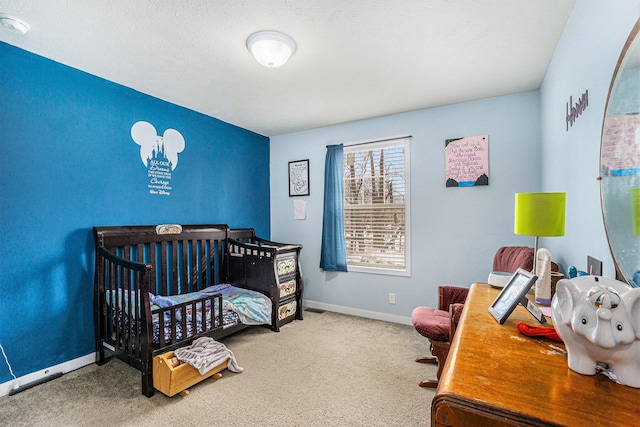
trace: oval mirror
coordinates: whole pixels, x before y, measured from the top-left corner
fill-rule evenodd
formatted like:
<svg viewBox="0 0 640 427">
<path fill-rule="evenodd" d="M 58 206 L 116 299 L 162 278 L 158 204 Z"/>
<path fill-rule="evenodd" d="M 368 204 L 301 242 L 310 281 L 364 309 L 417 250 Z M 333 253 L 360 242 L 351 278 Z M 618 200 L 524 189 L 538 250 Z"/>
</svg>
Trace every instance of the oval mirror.
<svg viewBox="0 0 640 427">
<path fill-rule="evenodd" d="M 601 200 L 605 229 L 616 268 L 616 278 L 636 287 L 640 287 L 640 104 L 640 36 L 636 37 L 640 28 L 639 19 L 627 40 L 619 59 L 610 88 L 603 125 L 600 160 L 601 190 Z"/>
</svg>

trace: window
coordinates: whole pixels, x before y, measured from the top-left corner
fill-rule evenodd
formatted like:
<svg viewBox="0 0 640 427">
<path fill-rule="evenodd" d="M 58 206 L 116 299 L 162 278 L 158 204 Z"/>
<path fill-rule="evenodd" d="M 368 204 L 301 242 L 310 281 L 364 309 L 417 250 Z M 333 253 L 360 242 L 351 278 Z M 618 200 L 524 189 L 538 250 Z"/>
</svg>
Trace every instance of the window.
<svg viewBox="0 0 640 427">
<path fill-rule="evenodd" d="M 381 141 L 344 146 L 344 222 L 347 264 L 350 271 L 356 271 L 410 276 L 409 236 L 409 136 Z"/>
</svg>

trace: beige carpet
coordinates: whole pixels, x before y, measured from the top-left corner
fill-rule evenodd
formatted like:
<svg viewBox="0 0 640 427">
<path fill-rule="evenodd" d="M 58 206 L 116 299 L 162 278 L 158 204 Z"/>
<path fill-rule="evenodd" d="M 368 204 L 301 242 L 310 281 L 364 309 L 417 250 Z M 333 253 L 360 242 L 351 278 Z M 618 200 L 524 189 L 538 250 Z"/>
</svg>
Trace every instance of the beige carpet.
<svg viewBox="0 0 640 427">
<path fill-rule="evenodd" d="M 430 405 L 435 391 L 418 387 L 419 380 L 436 377 L 436 366 L 415 363 L 415 358 L 428 353 L 427 341 L 415 332 L 413 327 L 327 312 L 321 313 L 304 311 L 305 319 L 288 324 L 277 334 L 263 328 L 252 328 L 222 340 L 234 353 L 240 366 L 246 370 L 242 373 L 232 373 L 225 370 L 221 379 L 209 379 L 191 388 L 188 395 L 169 398 L 157 391 L 154 397 L 146 398 L 140 392 L 140 373 L 115 358 L 101 367 L 93 364 L 12 396 L 0 397 L 0 426 L 90 426 L 106 424 L 120 426 L 192 425 L 229 426 L 430 426 Z"/>
</svg>

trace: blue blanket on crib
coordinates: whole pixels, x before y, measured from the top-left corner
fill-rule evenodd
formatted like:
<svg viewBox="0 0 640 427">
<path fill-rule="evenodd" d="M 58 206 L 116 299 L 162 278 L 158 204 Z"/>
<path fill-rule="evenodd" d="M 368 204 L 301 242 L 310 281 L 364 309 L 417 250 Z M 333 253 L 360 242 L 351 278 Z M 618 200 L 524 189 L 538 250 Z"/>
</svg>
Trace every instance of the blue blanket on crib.
<svg viewBox="0 0 640 427">
<path fill-rule="evenodd" d="M 222 295 L 223 303 L 223 310 L 230 310 L 237 313 L 242 323 L 248 325 L 271 324 L 272 305 L 270 299 L 258 292 L 236 287 L 229 284 L 217 284 L 198 291 L 179 295 L 167 296 L 155 295 L 149 292 L 149 297 L 152 309 L 170 307 L 174 305 L 195 300 L 218 293 Z M 124 302 L 122 289 L 118 289 L 117 296 L 118 300 L 117 305 L 124 308 L 128 314 L 129 294 L 133 300 L 133 291 L 124 291 Z M 111 304 L 116 304 L 116 293 L 107 290 L 106 303 Z M 165 313 L 166 322 L 170 322 L 169 312 Z M 189 322 L 191 314 L 189 309 L 187 314 Z M 178 321 L 182 316 L 178 311 Z"/>
<path fill-rule="evenodd" d="M 199 291 L 179 295 L 167 296 L 156 295 L 149 293 L 151 309 L 170 307 L 174 305 L 196 300 L 210 295 L 221 294 L 223 301 L 223 310 L 230 310 L 236 313 L 242 323 L 248 325 L 271 324 L 272 307 L 270 299 L 258 292 L 232 286 L 228 284 L 220 284 L 211 286 Z M 118 289 L 117 296 L 118 300 L 117 305 L 123 308 L 128 314 L 129 300 L 129 294 L 133 301 L 133 291 L 124 293 L 124 301 L 122 289 Z M 116 293 L 107 290 L 106 304 L 116 304 Z M 165 311 L 165 323 L 170 323 L 170 313 Z M 187 321 L 191 321 L 191 310 L 187 308 Z M 182 321 L 182 312 L 178 309 L 177 320 Z M 198 306 L 198 312 L 202 311 L 202 307 Z M 157 316 L 154 316 L 154 322 L 158 321 Z M 208 302 L 205 310 L 209 310 Z"/>
<path fill-rule="evenodd" d="M 161 303 L 166 304 L 170 302 L 177 304 L 215 294 L 222 294 L 222 309 L 236 312 L 240 318 L 240 321 L 246 325 L 252 325 L 271 324 L 271 300 L 259 292 L 252 291 L 225 284 L 220 284 L 207 287 L 200 291 L 179 295 L 166 296 Z M 159 305 L 156 298 L 153 302 Z"/>
<path fill-rule="evenodd" d="M 223 304 L 223 310 L 230 310 L 237 313 L 242 323 L 248 325 L 271 324 L 272 305 L 270 299 L 258 292 L 240 288 L 227 284 L 218 284 L 206 288 L 200 291 L 180 295 L 156 297 L 151 302 L 161 307 L 167 307 L 218 293 L 222 294 Z"/>
<path fill-rule="evenodd" d="M 231 310 L 237 313 L 244 324 L 250 325 L 261 324 L 271 324 L 272 307 L 271 300 L 261 293 L 240 288 L 227 284 L 219 284 L 204 289 L 203 292 L 220 293 L 223 298 L 223 309 Z"/>
<path fill-rule="evenodd" d="M 149 295 L 152 310 L 169 307 L 215 294 L 221 294 L 223 302 L 223 327 L 227 327 L 240 322 L 248 325 L 271 324 L 272 305 L 270 299 L 258 292 L 235 287 L 228 284 L 221 284 L 208 287 L 200 291 L 179 295 L 171 296 Z M 186 322 L 182 321 L 182 309 L 176 310 L 176 339 L 181 342 L 184 331 L 189 336 L 193 336 L 194 332 L 199 333 L 203 332 L 206 324 L 206 331 L 211 328 L 212 315 L 216 315 L 216 324 L 220 323 L 217 314 L 213 314 L 208 300 L 203 308 L 201 303 L 196 305 L 195 322 L 193 318 L 192 306 L 186 306 Z M 129 329 L 129 317 L 123 314 L 128 313 L 129 299 L 134 301 L 133 292 L 123 292 L 120 288 L 117 293 L 107 291 L 106 302 L 124 308 L 118 312 L 118 325 L 124 324 L 125 329 Z M 164 311 L 163 331 L 165 344 L 172 343 L 171 334 L 172 324 L 170 311 Z M 159 314 L 152 314 L 154 343 L 158 344 L 161 331 Z M 135 314 L 132 318 L 134 323 L 133 327 L 137 329 Z M 204 320 L 202 315 L 203 311 L 205 313 Z"/>
</svg>

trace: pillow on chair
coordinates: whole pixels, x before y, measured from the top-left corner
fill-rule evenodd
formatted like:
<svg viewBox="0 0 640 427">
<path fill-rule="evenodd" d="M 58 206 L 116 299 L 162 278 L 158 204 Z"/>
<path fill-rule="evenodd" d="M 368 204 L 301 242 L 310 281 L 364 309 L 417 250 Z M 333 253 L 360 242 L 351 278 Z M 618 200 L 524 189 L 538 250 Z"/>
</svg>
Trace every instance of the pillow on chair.
<svg viewBox="0 0 640 427">
<path fill-rule="evenodd" d="M 499 248 L 495 255 L 493 263 L 493 272 L 501 272 L 514 273 L 519 267 L 527 271 L 532 271 L 534 262 L 534 248 L 523 246 L 508 246 Z"/>
<path fill-rule="evenodd" d="M 534 248 L 523 246 L 506 246 L 498 249 L 494 257 L 493 266 L 493 273 L 498 272 L 515 273 L 519 267 L 527 271 L 533 271 L 534 257 Z M 551 271 L 558 272 L 559 268 L 558 264 L 552 261 L 551 264 Z"/>
</svg>

